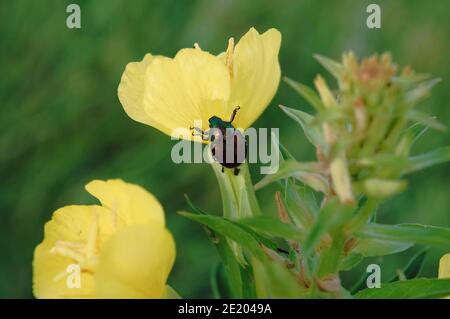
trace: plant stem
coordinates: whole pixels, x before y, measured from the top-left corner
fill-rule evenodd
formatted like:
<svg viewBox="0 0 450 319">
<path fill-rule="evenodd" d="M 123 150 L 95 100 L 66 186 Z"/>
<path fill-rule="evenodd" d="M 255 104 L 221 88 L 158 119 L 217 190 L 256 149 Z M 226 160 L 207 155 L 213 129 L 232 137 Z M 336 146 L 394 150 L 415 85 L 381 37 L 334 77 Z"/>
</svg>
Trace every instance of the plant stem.
<svg viewBox="0 0 450 319">
<path fill-rule="evenodd" d="M 256 216 L 260 214 L 260 210 L 255 193 L 247 163 L 242 163 L 240 166 L 240 171 L 238 175 L 234 175 L 233 170 L 226 169 L 222 173 L 222 166 L 215 162 L 211 163 L 211 164 L 218 181 L 222 197 L 223 209 L 223 216 L 229 219 L 234 220 Z"/>
<path fill-rule="evenodd" d="M 240 171 L 238 175 L 234 175 L 234 170 L 226 169 L 222 173 L 222 166 L 216 162 L 211 162 L 211 165 L 217 178 L 222 198 L 223 210 L 223 216 L 228 219 L 235 220 L 252 217 L 260 214 L 260 211 L 251 179 L 247 163 L 242 163 L 240 166 Z M 234 241 L 228 240 L 229 245 L 240 264 L 244 266 L 247 264 L 243 254 L 242 248 Z"/>
</svg>

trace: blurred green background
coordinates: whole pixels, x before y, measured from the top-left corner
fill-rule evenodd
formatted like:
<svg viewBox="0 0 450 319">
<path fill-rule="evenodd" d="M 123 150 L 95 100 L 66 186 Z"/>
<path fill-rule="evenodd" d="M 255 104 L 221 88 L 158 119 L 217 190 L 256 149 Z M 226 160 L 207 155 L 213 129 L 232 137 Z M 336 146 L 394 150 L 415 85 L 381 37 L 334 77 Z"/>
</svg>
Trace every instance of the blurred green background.
<svg viewBox="0 0 450 319">
<path fill-rule="evenodd" d="M 158 131 L 135 122 L 126 116 L 117 98 L 117 87 L 126 63 L 141 59 L 146 52 L 172 56 L 180 49 L 198 42 L 202 48 L 217 54 L 225 49 L 229 36 L 241 37 L 252 25 L 262 32 L 271 27 L 279 28 L 283 36 L 280 59 L 283 74 L 310 85 L 316 73 L 326 73 L 311 56 L 316 52 L 338 59 L 343 51 L 351 49 L 361 56 L 384 51 L 391 51 L 395 60 L 402 65 L 410 64 L 418 71 L 429 73 L 444 80 L 433 90 L 432 98 L 423 103 L 422 108 L 435 115 L 446 125 L 450 126 L 450 71 L 449 62 L 450 2 L 438 0 L 428 1 L 375 1 L 382 7 L 382 29 L 370 31 L 366 26 L 366 6 L 373 1 L 269 1 L 200 0 L 196 1 L 131 1 L 119 0 L 73 1 L 18 1 L 0 1 L 0 298 L 31 298 L 31 268 L 33 249 L 43 238 L 43 226 L 56 208 L 69 204 L 95 203 L 82 187 L 92 179 L 122 178 L 127 181 L 141 184 L 157 196 L 165 208 L 169 226 L 177 241 L 177 261 L 169 282 L 185 297 L 210 297 L 209 272 L 219 258 L 201 227 L 177 215 L 178 210 L 187 209 L 183 194 L 188 194 L 195 204 L 212 213 L 221 214 L 219 193 L 212 170 L 207 164 L 175 165 L 170 160 L 170 149 L 174 142 Z M 449 165 L 441 165 L 411 176 L 409 190 L 383 205 L 378 219 L 383 223 L 416 222 L 450 227 Z M 279 127 L 282 142 L 301 160 L 311 160 L 315 154 L 297 126 L 276 107 L 280 103 L 311 112 L 310 107 L 282 82 L 277 94 L 255 127 Z M 413 151 L 417 153 L 450 143 L 450 133 L 429 132 Z M 382 261 L 382 277 L 390 277 L 395 268 L 405 264 L 417 248 Z M 66 28 L 66 6 L 74 1 L 81 6 L 82 29 Z M 423 275 L 436 277 L 438 258 L 445 250 L 433 248 L 427 257 Z M 269 187 L 258 194 L 268 211 L 273 209 L 273 188 Z M 353 280 L 364 272 L 362 267 L 357 271 L 346 275 L 346 280 Z M 254 181 L 261 178 L 254 173 Z"/>
</svg>

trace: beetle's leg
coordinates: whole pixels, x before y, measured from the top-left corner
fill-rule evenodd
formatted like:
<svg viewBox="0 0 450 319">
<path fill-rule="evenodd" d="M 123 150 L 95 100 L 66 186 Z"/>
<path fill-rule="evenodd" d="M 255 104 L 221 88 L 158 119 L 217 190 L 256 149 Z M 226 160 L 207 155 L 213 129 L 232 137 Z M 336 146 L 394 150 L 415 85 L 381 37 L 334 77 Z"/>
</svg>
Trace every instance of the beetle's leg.
<svg viewBox="0 0 450 319">
<path fill-rule="evenodd" d="M 210 139 L 208 132 L 205 132 L 201 129 L 197 127 L 190 127 L 190 130 L 192 130 L 192 136 L 201 136 L 202 140 L 206 141 Z M 197 133 L 199 134 L 196 134 Z"/>
<path fill-rule="evenodd" d="M 240 106 L 235 106 L 237 107 L 233 110 L 229 123 L 232 123 L 233 122 L 238 111 L 239 109 L 240 111 Z"/>
<path fill-rule="evenodd" d="M 240 170 L 238 167 L 235 167 L 234 170 L 234 175 L 237 176 L 239 174 Z"/>
<path fill-rule="evenodd" d="M 221 171 L 222 169 L 222 173 L 224 173 L 224 167 L 223 165 Z"/>
<path fill-rule="evenodd" d="M 203 130 L 197 127 L 190 127 L 189 129 L 193 131 L 193 132 L 192 132 L 194 136 L 194 132 L 196 132 L 203 134 L 201 135 L 205 134 Z"/>
</svg>

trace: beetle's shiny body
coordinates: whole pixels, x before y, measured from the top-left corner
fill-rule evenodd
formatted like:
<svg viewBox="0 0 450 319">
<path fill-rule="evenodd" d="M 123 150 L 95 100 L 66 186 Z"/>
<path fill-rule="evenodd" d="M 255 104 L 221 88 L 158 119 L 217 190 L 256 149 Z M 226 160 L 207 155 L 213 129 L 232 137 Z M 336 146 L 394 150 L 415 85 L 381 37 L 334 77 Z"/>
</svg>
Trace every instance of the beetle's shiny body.
<svg viewBox="0 0 450 319">
<path fill-rule="evenodd" d="M 201 133 L 202 139 L 211 141 L 211 150 L 214 160 L 222 165 L 222 172 L 226 168 L 233 168 L 236 176 L 239 172 L 239 167 L 245 160 L 247 156 L 247 143 L 243 134 L 232 125 L 235 115 L 240 108 L 238 105 L 232 113 L 230 121 L 225 121 L 216 116 L 212 116 L 209 120 L 209 129 L 206 133 L 197 128 L 191 128 Z M 206 138 L 205 135 L 209 135 Z"/>
</svg>

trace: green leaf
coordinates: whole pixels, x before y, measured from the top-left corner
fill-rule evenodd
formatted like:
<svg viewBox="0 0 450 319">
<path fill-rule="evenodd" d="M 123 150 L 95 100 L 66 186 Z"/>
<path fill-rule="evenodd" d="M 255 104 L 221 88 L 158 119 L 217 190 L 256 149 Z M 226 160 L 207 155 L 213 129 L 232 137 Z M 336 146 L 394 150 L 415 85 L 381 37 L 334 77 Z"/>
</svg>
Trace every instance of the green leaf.
<svg viewBox="0 0 450 319">
<path fill-rule="evenodd" d="M 320 209 L 319 204 L 314 191 L 312 188 L 306 185 L 297 185 L 297 192 L 299 196 L 300 197 L 301 197 L 304 203 L 311 215 L 312 216 L 317 216 L 320 211 Z"/>
<path fill-rule="evenodd" d="M 257 295 L 254 275 L 253 266 L 248 266 L 245 268 L 241 268 L 242 286 L 243 292 L 243 298 L 248 299 L 256 299 Z"/>
<path fill-rule="evenodd" d="M 246 249 L 256 257 L 262 261 L 266 260 L 266 256 L 260 247 L 258 241 L 251 235 L 233 222 L 221 217 L 208 215 L 199 215 L 186 212 L 179 212 L 179 214 L 190 219 L 205 225 L 221 235 L 226 237 L 232 240 L 240 245 L 245 249 Z"/>
<path fill-rule="evenodd" d="M 318 173 L 322 169 L 320 164 L 315 162 L 303 163 L 298 162 L 293 160 L 287 160 L 280 164 L 278 171 L 275 174 L 267 175 L 255 185 L 255 189 L 260 189 L 275 181 L 286 178 L 291 177 L 295 178 L 319 192 L 328 193 L 329 191 L 329 186 L 328 182 L 322 175 Z"/>
<path fill-rule="evenodd" d="M 210 282 L 214 300 L 215 299 L 219 299 L 223 296 L 222 295 L 219 288 L 219 283 L 220 269 L 222 265 L 221 261 L 217 261 L 211 268 L 210 277 Z"/>
<path fill-rule="evenodd" d="M 307 139 L 315 146 L 320 146 L 324 152 L 328 149 L 328 147 L 324 140 L 322 132 L 320 128 L 313 125 L 314 117 L 308 113 L 281 105 L 278 105 L 287 115 L 293 119 L 298 123 L 299 123 L 302 128 Z"/>
<path fill-rule="evenodd" d="M 256 283 L 257 295 L 258 298 L 306 298 L 310 292 L 307 289 L 300 285 L 296 277 L 284 266 L 274 261 L 263 263 L 253 258 L 252 265 L 253 265 Z"/>
<path fill-rule="evenodd" d="M 283 201 L 286 205 L 287 210 L 294 223 L 303 229 L 308 228 L 312 224 L 314 217 L 318 215 L 319 210 L 317 202 L 314 196 L 314 191 L 309 187 L 305 185 L 297 185 L 295 180 L 293 178 L 289 178 L 285 180 L 285 185 L 283 189 L 284 195 Z"/>
<path fill-rule="evenodd" d="M 407 159 L 410 153 L 412 147 L 420 138 L 422 136 L 428 131 L 429 127 L 423 125 L 419 123 L 415 123 L 409 127 L 402 133 L 400 138 L 395 147 L 395 155 L 399 157 Z M 401 170 L 404 167 L 400 167 Z"/>
<path fill-rule="evenodd" d="M 351 253 L 343 259 L 342 259 L 338 269 L 341 271 L 348 271 L 350 270 L 359 264 L 364 258 L 361 254 L 353 253 Z"/>
<path fill-rule="evenodd" d="M 278 140 L 277 140 L 279 147 L 280 145 L 280 149 L 281 157 L 284 159 L 295 160 L 294 156 L 290 153 L 286 147 Z M 275 139 L 273 136 L 272 138 L 275 143 Z M 271 135 L 274 136 L 274 134 Z"/>
<path fill-rule="evenodd" d="M 443 147 L 429 152 L 424 154 L 419 155 L 409 158 L 409 162 L 408 167 L 404 169 L 403 174 L 408 174 L 420 170 L 439 164 L 444 163 L 450 161 L 450 148 L 449 146 Z"/>
<path fill-rule="evenodd" d="M 439 78 L 436 78 L 432 79 L 426 80 L 421 83 L 420 83 L 413 89 L 407 92 L 405 98 L 408 103 L 410 103 L 414 104 L 427 97 L 430 93 L 431 88 L 435 85 L 441 81 L 441 79 Z"/>
<path fill-rule="evenodd" d="M 409 243 L 413 242 L 419 244 L 438 246 L 442 246 L 446 248 L 450 247 L 450 229 L 448 228 L 433 226 L 429 226 L 417 224 L 381 225 L 383 224 L 367 224 L 361 231 L 357 231 L 356 236 L 363 238 L 376 239 Z"/>
<path fill-rule="evenodd" d="M 428 127 L 441 131 L 445 131 L 446 130 L 446 126 L 439 122 L 436 118 L 429 115 L 416 110 L 410 110 L 407 114 L 408 119 L 409 119 L 416 122 Z"/>
<path fill-rule="evenodd" d="M 262 233 L 270 236 L 301 241 L 305 239 L 306 235 L 305 230 L 299 228 L 294 225 L 281 222 L 279 219 L 267 216 L 259 216 L 252 218 L 239 220 L 236 224 L 247 226 L 259 233 Z"/>
<path fill-rule="evenodd" d="M 359 254 L 365 257 L 376 256 L 383 256 L 401 252 L 413 246 L 415 244 L 412 242 L 401 242 L 389 240 L 385 240 L 373 238 L 363 238 L 358 240 L 357 245 L 352 252 Z"/>
<path fill-rule="evenodd" d="M 273 131 L 271 134 L 271 148 L 272 150 L 279 149 L 279 163 L 281 164 L 287 159 L 292 160 L 296 160 L 293 156 L 284 145 L 280 142 L 278 134 L 275 134 Z"/>
<path fill-rule="evenodd" d="M 227 275 L 229 287 L 232 297 L 237 298 L 243 298 L 243 291 L 241 273 L 241 268 L 228 242 L 223 236 L 217 235 L 218 240 L 215 244 L 224 266 Z"/>
<path fill-rule="evenodd" d="M 316 92 L 312 89 L 309 87 L 287 77 L 285 77 L 282 79 L 298 93 L 312 106 L 318 111 L 323 110 L 324 106 L 320 98 Z"/>
<path fill-rule="evenodd" d="M 187 194 L 184 194 L 184 196 L 186 200 L 189 207 L 196 213 L 202 215 L 207 215 L 207 213 L 202 210 L 194 205 L 190 199 Z"/>
<path fill-rule="evenodd" d="M 406 130 L 405 135 L 410 133 L 413 138 L 411 142 L 411 146 L 413 146 L 429 129 L 429 127 L 427 126 L 423 126 L 423 125 L 419 123 L 415 123 L 412 125 Z"/>
<path fill-rule="evenodd" d="M 403 281 L 399 281 L 392 283 L 382 283 L 380 288 L 367 288 L 355 294 L 355 297 L 359 299 L 413 299 L 436 298 L 444 297 L 450 295 L 450 279 L 428 279 L 423 278 L 419 279 L 415 279 Z"/>
<path fill-rule="evenodd" d="M 404 274 L 407 279 L 412 279 L 418 277 L 423 267 L 426 255 L 427 255 L 429 248 L 430 247 L 425 247 L 417 253 L 417 254 L 413 256 L 404 269 L 402 269 L 402 273 Z M 397 275 L 387 282 L 394 282 L 400 280 L 399 276 Z"/>
<path fill-rule="evenodd" d="M 239 222 L 234 222 L 233 220 L 233 223 L 237 225 L 254 237 L 259 243 L 273 250 L 277 250 L 278 249 L 278 245 L 271 239 L 267 235 L 262 232 L 258 232 L 249 226 Z"/>
<path fill-rule="evenodd" d="M 344 70 L 344 66 L 341 64 L 327 57 L 318 54 L 314 54 L 314 58 L 327 70 L 338 80 L 341 76 Z"/>
<path fill-rule="evenodd" d="M 303 245 L 303 255 L 306 257 L 310 255 L 313 251 L 314 247 L 318 244 L 323 235 L 324 235 L 332 229 L 339 226 L 346 221 L 351 217 L 355 207 L 341 204 L 338 198 L 334 198 L 330 200 L 320 212 L 317 219 L 312 228 L 308 236 Z"/>
</svg>

